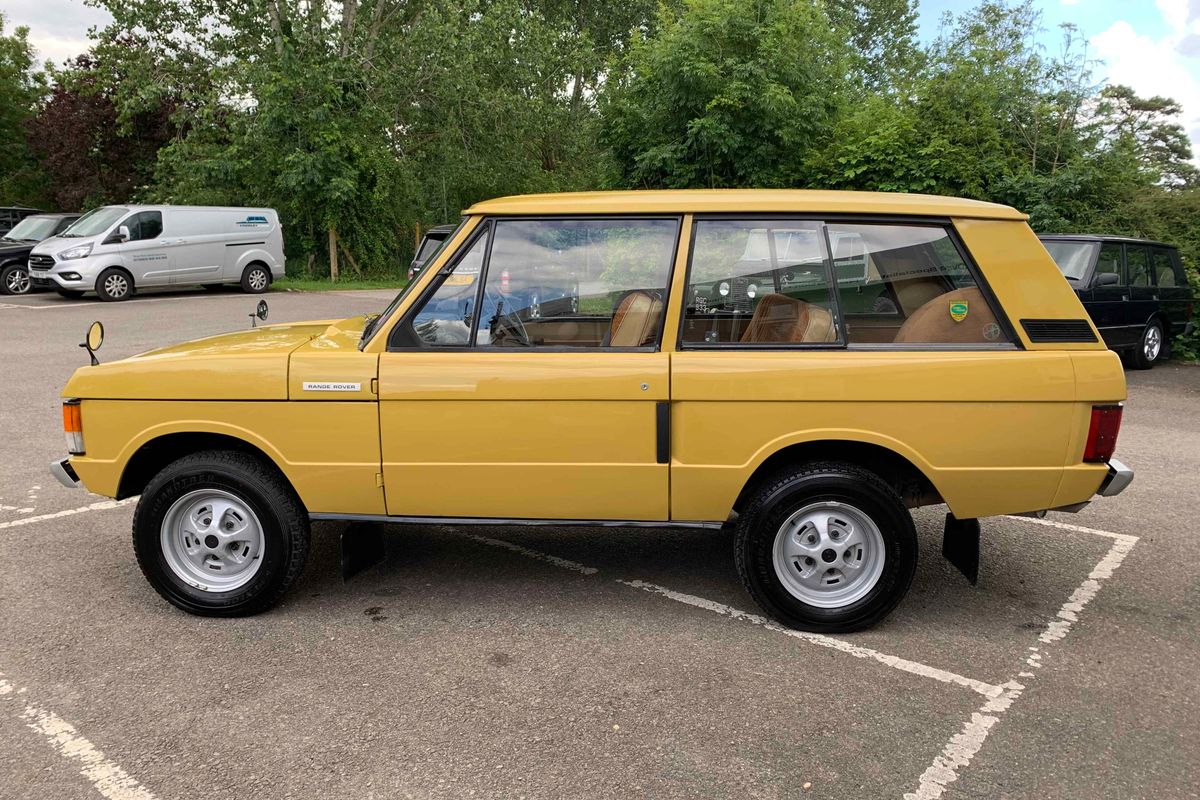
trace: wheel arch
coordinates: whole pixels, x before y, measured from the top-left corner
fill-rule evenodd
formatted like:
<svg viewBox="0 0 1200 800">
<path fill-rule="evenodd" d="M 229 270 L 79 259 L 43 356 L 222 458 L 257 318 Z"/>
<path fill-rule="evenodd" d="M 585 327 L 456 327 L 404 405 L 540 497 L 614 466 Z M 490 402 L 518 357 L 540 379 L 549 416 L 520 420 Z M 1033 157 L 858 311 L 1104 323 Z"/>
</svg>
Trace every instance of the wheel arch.
<svg viewBox="0 0 1200 800">
<path fill-rule="evenodd" d="M 279 454 L 265 442 L 253 442 L 233 432 L 208 430 L 179 431 L 151 433 L 130 447 L 131 453 L 125 460 L 118 484 L 116 499 L 122 499 L 140 494 L 152 478 L 167 465 L 174 461 L 191 454 L 207 450 L 231 450 L 252 455 L 276 471 L 291 485 L 291 480 L 281 466 Z"/>
<path fill-rule="evenodd" d="M 943 495 L 930 475 L 932 467 L 910 448 L 897 441 L 860 432 L 828 431 L 774 442 L 759 452 L 734 504 L 733 511 L 740 511 L 753 489 L 762 479 L 787 466 L 818 461 L 840 461 L 860 466 L 877 474 L 892 486 L 910 508 L 944 502 Z"/>
</svg>

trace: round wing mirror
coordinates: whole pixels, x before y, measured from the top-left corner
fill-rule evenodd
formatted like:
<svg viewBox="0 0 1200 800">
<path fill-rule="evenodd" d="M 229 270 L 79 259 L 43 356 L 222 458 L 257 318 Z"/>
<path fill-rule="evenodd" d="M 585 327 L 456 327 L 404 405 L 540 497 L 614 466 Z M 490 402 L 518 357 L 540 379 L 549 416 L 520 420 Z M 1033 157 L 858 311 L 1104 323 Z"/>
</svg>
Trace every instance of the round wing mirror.
<svg viewBox="0 0 1200 800">
<path fill-rule="evenodd" d="M 94 321 L 88 328 L 84 342 L 80 344 L 89 354 L 92 366 L 100 364 L 94 353 L 102 346 L 104 338 L 104 329 L 102 323 L 98 321 Z"/>
<path fill-rule="evenodd" d="M 260 300 L 257 306 L 255 314 L 259 320 L 266 321 L 268 317 L 268 303 L 264 300 Z"/>
</svg>

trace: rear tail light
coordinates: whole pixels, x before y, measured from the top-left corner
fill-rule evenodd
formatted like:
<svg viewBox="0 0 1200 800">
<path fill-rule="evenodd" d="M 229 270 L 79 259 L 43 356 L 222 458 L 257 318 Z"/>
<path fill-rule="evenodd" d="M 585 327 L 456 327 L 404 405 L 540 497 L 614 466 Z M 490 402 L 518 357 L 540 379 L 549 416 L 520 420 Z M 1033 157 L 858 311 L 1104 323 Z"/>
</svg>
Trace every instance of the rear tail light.
<svg viewBox="0 0 1200 800">
<path fill-rule="evenodd" d="M 85 453 L 82 426 L 80 400 L 68 400 L 63 402 L 63 425 L 67 448 L 68 452 L 73 455 L 80 455 Z"/>
<path fill-rule="evenodd" d="M 1084 463 L 1107 463 L 1114 453 L 1122 416 L 1122 405 L 1109 405 L 1107 406 L 1094 406 L 1092 410 L 1089 431 L 1083 457 Z"/>
</svg>

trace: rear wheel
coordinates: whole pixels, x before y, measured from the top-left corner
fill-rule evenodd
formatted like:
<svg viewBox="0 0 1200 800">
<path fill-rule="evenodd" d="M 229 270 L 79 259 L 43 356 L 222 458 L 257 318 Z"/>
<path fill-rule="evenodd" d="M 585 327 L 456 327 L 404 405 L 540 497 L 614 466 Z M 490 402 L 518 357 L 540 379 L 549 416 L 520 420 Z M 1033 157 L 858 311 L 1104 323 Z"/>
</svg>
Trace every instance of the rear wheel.
<svg viewBox="0 0 1200 800">
<path fill-rule="evenodd" d="M 1130 353 L 1128 361 L 1131 368 L 1141 370 L 1150 369 L 1159 361 L 1164 358 L 1167 348 L 1167 343 L 1161 321 L 1157 320 L 1151 320 L 1144 329 L 1138 344 Z"/>
<path fill-rule="evenodd" d="M 249 293 L 262 293 L 267 291 L 271 282 L 271 274 L 269 269 L 263 264 L 259 262 L 253 262 L 245 268 L 241 281 L 243 291 Z"/>
<path fill-rule="evenodd" d="M 134 288 L 132 277 L 125 270 L 115 267 L 110 267 L 101 272 L 97 279 L 95 289 L 101 300 L 106 301 L 122 301 L 127 299 L 132 295 Z"/>
<path fill-rule="evenodd" d="M 148 581 L 168 602 L 192 614 L 208 616 L 239 616 L 263 612 L 276 604 L 302 571 L 308 553 L 310 533 L 307 513 L 292 488 L 273 467 L 250 455 L 232 451 L 208 451 L 184 457 L 170 464 L 149 482 L 138 504 L 133 523 L 133 543 L 139 564 Z"/>
<path fill-rule="evenodd" d="M 917 541 L 912 518 L 894 489 L 874 473 L 847 463 L 819 463 L 801 466 L 777 473 L 756 488 L 738 516 L 735 534 L 735 552 L 738 571 L 749 593 L 764 610 L 790 627 L 819 632 L 846 632 L 869 627 L 887 616 L 906 594 L 916 569 Z"/>
<path fill-rule="evenodd" d="M 22 295 L 30 292 L 32 284 L 27 268 L 22 264 L 11 264 L 0 269 L 0 292 L 11 295 Z"/>
</svg>

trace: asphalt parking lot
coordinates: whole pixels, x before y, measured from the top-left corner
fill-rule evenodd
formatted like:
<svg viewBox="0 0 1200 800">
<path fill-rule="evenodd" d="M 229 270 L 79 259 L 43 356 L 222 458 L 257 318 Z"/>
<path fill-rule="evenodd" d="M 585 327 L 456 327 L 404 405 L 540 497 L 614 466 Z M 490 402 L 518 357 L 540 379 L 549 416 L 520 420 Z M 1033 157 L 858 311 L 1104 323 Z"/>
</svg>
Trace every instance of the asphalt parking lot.
<svg viewBox="0 0 1200 800">
<path fill-rule="evenodd" d="M 458 798 L 463 797 L 1200 798 L 1200 545 L 1196 536 L 1200 507 L 1200 368 L 1172 365 L 1129 375 L 1130 397 L 1116 454 L 1138 472 L 1131 489 L 1070 516 L 985 519 L 981 584 L 973 588 L 939 556 L 942 508 L 918 511 L 922 558 L 912 592 L 885 624 L 863 634 L 828 637 L 787 632 L 762 619 L 736 579 L 729 534 L 711 531 L 389 528 L 387 561 L 345 585 L 338 576 L 338 524 L 318 523 L 307 572 L 279 609 L 253 619 L 217 620 L 193 618 L 161 602 L 137 569 L 128 537 L 133 507 L 60 487 L 45 466 L 63 453 L 58 390 L 86 355 L 76 346 L 95 317 L 106 323 L 105 361 L 174 341 L 248 326 L 256 298 L 237 293 L 163 292 L 116 304 L 64 300 L 53 294 L 0 298 L 0 738 L 0 798 Z M 271 322 L 341 317 L 383 307 L 391 292 L 271 293 Z"/>
</svg>

